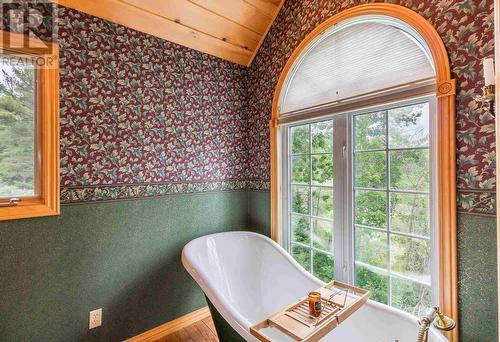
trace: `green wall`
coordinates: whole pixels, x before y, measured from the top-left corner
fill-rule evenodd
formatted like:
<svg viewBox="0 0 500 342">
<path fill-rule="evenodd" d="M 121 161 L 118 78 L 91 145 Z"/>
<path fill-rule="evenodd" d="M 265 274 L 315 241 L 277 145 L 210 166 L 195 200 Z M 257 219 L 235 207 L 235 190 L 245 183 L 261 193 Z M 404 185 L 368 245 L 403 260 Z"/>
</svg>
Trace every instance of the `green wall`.
<svg viewBox="0 0 500 342">
<path fill-rule="evenodd" d="M 458 250 L 459 282 L 458 286 L 459 296 L 459 323 L 461 342 L 491 342 L 496 340 L 498 326 L 497 311 L 496 227 L 496 217 L 490 217 L 466 214 L 458 214 Z M 261 233 L 269 234 L 270 197 L 269 192 L 261 191 L 248 191 L 248 202 L 249 226 Z"/>
<path fill-rule="evenodd" d="M 0 222 L 0 341 L 118 341 L 138 334 L 205 305 L 203 294 L 184 270 L 180 262 L 180 254 L 183 246 L 193 238 L 215 232 L 248 229 L 269 235 L 269 193 L 265 191 L 240 191 L 191 195 L 176 195 L 150 199 L 70 205 L 63 206 L 60 217 Z M 460 329 L 463 342 L 487 342 L 495 340 L 497 329 L 496 254 L 495 218 L 463 214 L 458 215 Z M 87 329 L 89 310 L 103 307 L 103 326 L 91 331 Z"/>
<path fill-rule="evenodd" d="M 183 246 L 193 238 L 216 232 L 245 229 L 246 225 L 247 199 L 245 191 L 189 195 L 175 195 L 160 198 L 63 206 L 60 217 L 0 222 L 0 341 L 116 341 L 130 337 L 206 305 L 202 293 L 180 264 L 180 254 Z M 103 307 L 103 327 L 88 331 L 88 311 Z"/>
<path fill-rule="evenodd" d="M 458 275 L 459 281 L 458 285 L 459 297 L 459 313 L 461 340 L 465 342 L 491 342 L 497 340 L 498 323 L 497 314 L 497 292 L 496 233 L 496 219 L 492 217 L 464 214 L 458 214 Z"/>
<path fill-rule="evenodd" d="M 261 234 L 265 235 L 270 236 L 271 231 L 270 230 L 270 197 L 268 191 L 248 191 L 248 227 L 252 230 Z"/>
</svg>

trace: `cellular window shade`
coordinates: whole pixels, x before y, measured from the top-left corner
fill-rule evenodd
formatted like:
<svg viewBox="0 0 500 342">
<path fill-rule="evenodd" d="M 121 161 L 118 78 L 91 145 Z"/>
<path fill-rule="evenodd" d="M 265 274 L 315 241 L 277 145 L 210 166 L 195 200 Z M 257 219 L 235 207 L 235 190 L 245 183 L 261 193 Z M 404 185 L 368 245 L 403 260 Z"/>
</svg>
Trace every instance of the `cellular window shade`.
<svg viewBox="0 0 500 342">
<path fill-rule="evenodd" d="M 371 22 L 363 22 L 348 26 L 344 28 L 325 35 L 300 59 L 294 67 L 285 87 L 284 93 L 281 100 L 280 112 L 284 114 L 353 97 L 426 79 L 432 79 L 435 75 L 431 61 L 420 43 L 400 28 L 383 23 Z"/>
</svg>

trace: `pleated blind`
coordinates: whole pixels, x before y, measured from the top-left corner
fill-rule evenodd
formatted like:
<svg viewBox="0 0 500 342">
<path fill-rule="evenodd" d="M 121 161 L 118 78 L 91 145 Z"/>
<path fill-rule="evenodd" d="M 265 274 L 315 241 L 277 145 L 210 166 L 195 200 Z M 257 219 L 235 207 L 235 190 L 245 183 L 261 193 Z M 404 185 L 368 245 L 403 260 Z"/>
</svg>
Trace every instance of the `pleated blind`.
<svg viewBox="0 0 500 342">
<path fill-rule="evenodd" d="M 295 65 L 282 94 L 280 112 L 284 114 L 366 94 L 410 83 L 433 78 L 435 74 L 430 58 L 420 43 L 409 34 L 400 28 L 386 23 L 366 21 L 349 25 L 341 29 L 326 33 L 315 44 Z"/>
</svg>

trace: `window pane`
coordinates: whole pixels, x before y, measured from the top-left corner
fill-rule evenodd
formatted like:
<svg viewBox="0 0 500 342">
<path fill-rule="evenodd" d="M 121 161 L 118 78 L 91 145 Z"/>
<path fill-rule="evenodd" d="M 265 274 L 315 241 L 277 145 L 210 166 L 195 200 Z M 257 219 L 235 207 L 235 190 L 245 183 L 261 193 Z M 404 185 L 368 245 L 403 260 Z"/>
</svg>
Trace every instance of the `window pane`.
<svg viewBox="0 0 500 342">
<path fill-rule="evenodd" d="M 292 215 L 291 221 L 292 233 L 292 241 L 303 243 L 309 245 L 310 241 L 310 230 L 309 217 L 302 216 L 298 215 Z"/>
<path fill-rule="evenodd" d="M 312 158 L 312 183 L 316 185 L 333 186 L 333 155 L 313 155 Z"/>
<path fill-rule="evenodd" d="M 334 208 L 333 199 L 333 189 L 324 188 L 316 187 L 312 187 L 312 215 L 314 216 L 321 217 L 329 219 L 333 219 L 333 212 Z"/>
<path fill-rule="evenodd" d="M 325 121 L 321 122 L 315 123 L 311 125 L 312 145 L 312 153 L 333 153 L 333 121 Z"/>
<path fill-rule="evenodd" d="M 310 259 L 311 253 L 310 249 L 297 245 L 293 245 L 292 248 L 292 255 L 297 262 L 303 266 L 306 270 L 310 271 L 311 267 L 311 261 Z"/>
<path fill-rule="evenodd" d="M 407 190 L 422 191 L 429 192 L 429 153 L 428 149 L 416 149 L 414 150 L 394 151 L 390 151 L 390 181 L 392 189 Z"/>
<path fill-rule="evenodd" d="M 430 222 L 429 199 L 429 195 L 425 195 L 402 193 L 393 193 L 390 194 L 391 212 L 391 230 L 430 237 Z"/>
<path fill-rule="evenodd" d="M 356 264 L 356 285 L 367 290 L 371 291 L 371 299 L 377 301 L 381 303 L 387 304 L 388 294 L 388 279 L 386 275 L 379 274 L 372 271 L 365 267 Z"/>
<path fill-rule="evenodd" d="M 313 271 L 314 269 L 313 275 L 325 282 L 329 282 L 333 279 L 334 267 L 334 261 L 333 257 L 319 252 L 314 252 L 313 257 Z"/>
<path fill-rule="evenodd" d="M 412 147 L 429 146 L 429 104 L 426 103 L 394 109 L 388 111 L 389 129 L 389 142 L 391 148 L 398 147 Z"/>
<path fill-rule="evenodd" d="M 382 228 L 387 226 L 387 216 L 386 205 L 387 207 L 386 193 L 379 191 L 369 191 L 355 190 L 355 223 L 363 225 Z"/>
<path fill-rule="evenodd" d="M 386 147 L 386 120 L 385 118 L 386 112 L 384 111 L 354 116 L 354 146 L 355 150 L 378 149 Z"/>
<path fill-rule="evenodd" d="M 310 196 L 309 191 L 309 187 L 301 186 L 292 186 L 291 200 L 292 212 L 308 215 L 309 213 L 309 200 Z"/>
<path fill-rule="evenodd" d="M 7 63 L 0 63 L 0 140 L 0 197 L 31 196 L 36 195 L 35 186 L 35 71 L 33 67 L 12 66 Z"/>
<path fill-rule="evenodd" d="M 333 251 L 333 222 L 329 221 L 326 221 L 318 219 L 313 219 L 312 221 L 313 227 L 312 231 L 313 237 L 313 247 L 332 253 Z"/>
<path fill-rule="evenodd" d="M 291 180 L 292 178 L 292 183 L 297 184 L 310 184 L 310 173 L 309 156 L 297 156 L 292 158 L 292 173 Z"/>
<path fill-rule="evenodd" d="M 394 235 L 391 235 L 391 269 L 392 271 L 406 276 L 416 280 L 430 284 L 430 245 L 428 240 L 417 239 Z"/>
<path fill-rule="evenodd" d="M 386 270 L 388 269 L 388 262 L 387 233 L 359 227 L 356 227 L 355 236 L 355 261 L 359 261 Z"/>
<path fill-rule="evenodd" d="M 290 150 L 293 154 L 300 153 L 309 153 L 309 144 L 310 146 L 309 137 L 309 125 L 305 125 L 301 126 L 293 127 L 290 129 L 291 135 L 291 143 L 292 145 Z"/>
<path fill-rule="evenodd" d="M 431 287 L 396 277 L 392 277 L 391 282 L 392 302 L 392 306 L 400 309 L 419 317 L 424 314 L 427 309 L 432 306 L 432 300 Z"/>
<path fill-rule="evenodd" d="M 355 187 L 369 188 L 382 189 L 386 188 L 386 151 L 378 151 L 376 152 L 355 152 Z"/>
</svg>

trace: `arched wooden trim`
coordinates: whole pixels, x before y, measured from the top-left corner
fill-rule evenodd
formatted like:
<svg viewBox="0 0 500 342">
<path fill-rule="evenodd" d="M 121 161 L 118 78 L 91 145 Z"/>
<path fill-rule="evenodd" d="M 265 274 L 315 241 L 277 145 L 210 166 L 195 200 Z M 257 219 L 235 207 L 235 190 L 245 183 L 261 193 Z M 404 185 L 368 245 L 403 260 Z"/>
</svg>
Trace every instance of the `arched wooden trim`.
<svg viewBox="0 0 500 342">
<path fill-rule="evenodd" d="M 438 206 L 439 238 L 439 257 L 440 269 L 439 282 L 440 306 L 444 313 L 458 321 L 457 286 L 456 208 L 455 104 L 455 81 L 451 79 L 450 67 L 447 52 L 440 36 L 433 26 L 419 14 L 405 7 L 399 5 L 380 3 L 373 3 L 354 7 L 341 12 L 328 19 L 313 30 L 298 46 L 291 55 L 282 71 L 275 90 L 272 107 L 272 117 L 270 122 L 271 172 L 271 236 L 274 240 L 279 242 L 281 236 L 280 229 L 280 203 L 279 198 L 280 190 L 279 131 L 279 111 L 278 107 L 281 92 L 287 76 L 292 67 L 303 51 L 317 36 L 330 27 L 347 19 L 364 15 L 382 15 L 399 19 L 410 26 L 419 33 L 427 45 L 431 53 L 435 67 L 437 87 L 436 91 L 437 101 L 437 134 L 436 141 L 438 148 Z M 458 342 L 458 328 L 447 335 L 451 342 Z"/>
</svg>

